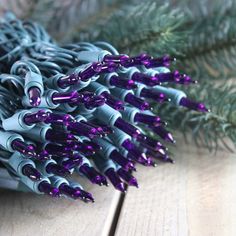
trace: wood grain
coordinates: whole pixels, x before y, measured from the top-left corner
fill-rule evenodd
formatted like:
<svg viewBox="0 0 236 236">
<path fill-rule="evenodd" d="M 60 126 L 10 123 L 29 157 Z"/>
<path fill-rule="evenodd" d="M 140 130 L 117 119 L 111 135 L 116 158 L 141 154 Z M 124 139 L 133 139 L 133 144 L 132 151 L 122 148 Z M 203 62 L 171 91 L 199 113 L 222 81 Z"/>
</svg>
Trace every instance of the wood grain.
<svg viewBox="0 0 236 236">
<path fill-rule="evenodd" d="M 236 236 L 236 155 L 221 151 L 216 154 L 210 154 L 207 150 L 198 148 L 193 144 L 177 143 L 181 145 L 175 153 L 176 165 L 169 164 L 161 165 L 148 171 L 144 168 L 140 168 L 136 176 L 139 178 L 140 189 L 129 188 L 123 204 L 116 231 L 116 236 L 121 236 L 125 235 L 134 236 L 158 235 L 183 236 L 187 235 L 196 236 Z"/>
<path fill-rule="evenodd" d="M 8 236 L 52 236 L 56 235 L 65 236 L 77 235 L 92 236 L 97 235 L 99 236 L 108 235 L 110 230 L 116 208 L 120 195 L 118 191 L 116 191 L 111 187 L 101 187 L 92 185 L 80 179 L 80 183 L 84 186 L 88 186 L 86 190 L 94 194 L 95 200 L 95 204 L 86 204 L 80 201 L 74 201 L 66 199 L 54 199 L 44 196 L 38 196 L 34 194 L 9 191 L 1 191 L 0 198 L 0 235 Z"/>
</svg>

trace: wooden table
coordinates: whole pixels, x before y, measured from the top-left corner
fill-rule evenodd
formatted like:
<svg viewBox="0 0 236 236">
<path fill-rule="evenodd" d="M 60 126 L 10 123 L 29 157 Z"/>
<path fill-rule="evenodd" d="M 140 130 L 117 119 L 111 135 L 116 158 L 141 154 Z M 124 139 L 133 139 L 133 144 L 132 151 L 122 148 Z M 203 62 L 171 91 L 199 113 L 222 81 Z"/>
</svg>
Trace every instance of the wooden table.
<svg viewBox="0 0 236 236">
<path fill-rule="evenodd" d="M 63 199 L 57 200 L 42 196 L 26 193 L 20 193 L 8 191 L 0 191 L 0 235 L 32 236 L 56 235 L 61 236 L 72 235 L 95 236 L 106 235 L 127 236 L 168 235 L 172 236 L 176 235 L 183 236 L 187 235 L 206 236 L 236 236 L 236 154 L 220 151 L 216 154 L 209 154 L 208 150 L 198 148 L 191 143 L 187 144 L 179 142 L 180 146 L 176 151 L 175 158 L 177 164 L 161 164 L 155 168 L 147 168 L 139 166 L 136 175 L 139 181 L 140 189 L 130 187 L 125 196 L 111 188 L 92 186 L 84 180 L 82 182 L 88 191 L 92 191 L 97 201 L 93 204 L 84 204 L 80 202 Z"/>
</svg>

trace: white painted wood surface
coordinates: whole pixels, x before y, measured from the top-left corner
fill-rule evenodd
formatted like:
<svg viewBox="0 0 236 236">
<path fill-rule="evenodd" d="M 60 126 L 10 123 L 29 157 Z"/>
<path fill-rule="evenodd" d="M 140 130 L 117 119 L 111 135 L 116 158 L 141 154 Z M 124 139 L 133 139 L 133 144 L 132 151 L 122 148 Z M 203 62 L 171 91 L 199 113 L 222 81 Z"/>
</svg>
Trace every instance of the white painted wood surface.
<svg viewBox="0 0 236 236">
<path fill-rule="evenodd" d="M 85 189 L 92 192 L 96 200 L 95 204 L 85 204 L 79 201 L 71 201 L 64 199 L 53 200 L 47 197 L 26 193 L 19 193 L 1 190 L 0 195 L 0 235 L 8 236 L 45 236 L 50 235 L 102 236 L 109 235 L 112 226 L 116 225 L 115 236 L 163 236 L 187 235 L 196 236 L 236 236 L 236 154 L 220 151 L 216 154 L 211 154 L 205 149 L 199 149 L 191 143 L 187 144 L 178 142 L 179 146 L 175 155 L 176 164 L 161 164 L 155 168 L 147 168 L 138 166 L 138 172 L 135 174 L 139 181 L 140 189 L 129 187 L 121 208 L 117 225 L 115 215 L 121 194 L 110 186 L 110 188 L 94 186 L 85 181 L 81 182 Z"/>
<path fill-rule="evenodd" d="M 162 165 L 148 171 L 143 168 L 139 168 L 137 175 L 140 185 L 140 189 L 129 188 L 123 204 L 116 231 L 116 236 L 121 236 L 125 235 L 134 236 L 144 236 L 148 235 L 155 236 L 173 236 L 177 235 L 182 236 L 188 235 L 195 236 L 236 236 L 236 153 L 219 152 L 216 154 L 210 154 L 207 150 L 198 148 L 191 143 L 187 145 L 182 143 L 175 156 L 176 164 Z"/>
</svg>

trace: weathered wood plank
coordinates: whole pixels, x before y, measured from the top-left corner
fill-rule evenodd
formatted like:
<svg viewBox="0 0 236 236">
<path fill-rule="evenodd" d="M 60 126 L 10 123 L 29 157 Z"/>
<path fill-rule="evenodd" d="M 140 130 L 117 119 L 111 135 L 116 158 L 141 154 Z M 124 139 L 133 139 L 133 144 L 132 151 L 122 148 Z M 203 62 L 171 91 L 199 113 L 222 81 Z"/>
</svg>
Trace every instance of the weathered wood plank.
<svg viewBox="0 0 236 236">
<path fill-rule="evenodd" d="M 114 190 L 111 186 L 109 188 L 96 186 L 89 184 L 84 184 L 85 181 L 80 181 L 83 186 L 87 186 L 87 191 L 91 191 L 95 198 L 95 204 L 86 204 L 80 201 L 75 201 L 64 199 L 54 199 L 44 196 L 38 196 L 34 194 L 9 191 L 1 191 L 0 196 L 0 235 L 10 236 L 25 236 L 64 235 L 74 235 L 78 236 L 83 235 L 90 236 L 99 235 L 108 235 L 120 195 L 118 191 Z"/>
<path fill-rule="evenodd" d="M 215 155 L 208 152 L 207 150 L 198 148 L 191 143 L 187 145 L 182 143 L 176 152 L 175 158 L 176 160 L 176 165 L 167 164 L 151 169 L 140 168 L 136 176 L 139 178 L 140 190 L 133 188 L 129 188 L 122 208 L 116 231 L 116 236 L 120 236 L 127 235 L 131 236 L 162 235 L 178 235 L 183 236 L 187 235 L 196 236 L 202 235 L 207 236 L 225 236 L 236 235 L 236 226 L 235 222 L 236 216 L 236 157 L 235 153 L 219 152 Z"/>
</svg>

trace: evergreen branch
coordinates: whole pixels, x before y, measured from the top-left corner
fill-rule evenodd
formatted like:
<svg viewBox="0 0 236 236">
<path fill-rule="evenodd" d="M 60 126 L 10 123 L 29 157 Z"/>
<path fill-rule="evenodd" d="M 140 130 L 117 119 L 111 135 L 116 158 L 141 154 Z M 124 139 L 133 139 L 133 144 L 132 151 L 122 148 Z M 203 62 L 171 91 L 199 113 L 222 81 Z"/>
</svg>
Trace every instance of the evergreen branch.
<svg viewBox="0 0 236 236">
<path fill-rule="evenodd" d="M 223 5 L 221 1 L 215 1 L 213 8 L 206 5 L 202 6 L 203 4 L 198 4 L 201 9 L 200 13 L 191 12 L 191 17 L 189 17 L 185 27 L 189 27 L 193 29 L 191 34 L 186 43 L 186 47 L 183 49 L 184 55 L 180 60 L 179 66 L 185 69 L 186 73 L 190 74 L 199 80 L 203 78 L 206 79 L 213 79 L 211 78 L 219 79 L 231 77 L 235 75 L 236 61 L 236 27 L 235 23 L 236 19 L 236 3 L 233 1 L 225 1 Z M 203 3 L 203 1 L 199 2 Z"/>
<path fill-rule="evenodd" d="M 177 108 L 169 104 L 165 104 L 161 105 L 160 109 L 156 107 L 156 111 L 161 117 L 165 118 L 170 123 L 171 127 L 180 129 L 185 134 L 188 130 L 192 130 L 193 137 L 197 144 L 200 144 L 206 146 L 210 149 L 217 148 L 220 140 L 226 147 L 224 140 L 227 136 L 236 146 L 236 85 L 221 85 L 215 86 L 211 83 L 205 83 L 203 87 L 194 88 L 188 89 L 188 93 L 191 98 L 198 100 L 200 99 L 208 102 L 212 109 L 212 113 L 204 114 L 192 111 L 189 111 L 185 109 Z"/>
<path fill-rule="evenodd" d="M 185 39 L 186 32 L 181 27 L 185 20 L 180 10 L 170 8 L 167 4 L 163 5 L 159 5 L 158 3 L 151 1 L 146 1 L 136 6 L 134 5 L 125 5 L 125 7 L 113 14 L 105 21 L 99 22 L 92 27 L 88 28 L 84 31 L 79 31 L 78 34 L 81 40 L 105 40 L 110 42 L 123 53 L 136 54 L 143 51 L 161 54 L 167 53 L 180 55 L 182 51 L 178 49 L 183 47 L 182 46 Z"/>
</svg>

